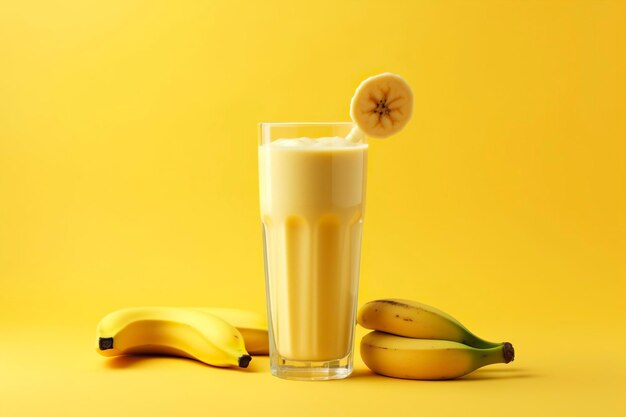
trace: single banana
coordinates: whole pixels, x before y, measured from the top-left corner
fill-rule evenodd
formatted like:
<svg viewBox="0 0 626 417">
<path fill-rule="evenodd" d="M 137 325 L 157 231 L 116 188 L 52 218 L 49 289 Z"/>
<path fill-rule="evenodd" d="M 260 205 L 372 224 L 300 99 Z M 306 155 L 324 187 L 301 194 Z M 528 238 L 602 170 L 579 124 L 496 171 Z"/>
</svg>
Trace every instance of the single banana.
<svg viewBox="0 0 626 417">
<path fill-rule="evenodd" d="M 269 342 L 267 322 L 264 316 L 255 312 L 230 308 L 219 308 L 197 307 L 194 309 L 212 314 L 227 322 L 238 329 L 243 336 L 247 352 L 253 355 L 267 355 L 269 352 Z"/>
<path fill-rule="evenodd" d="M 467 374 L 483 366 L 496 363 L 508 363 L 514 359 L 514 349 L 510 343 L 504 343 L 498 346 L 486 349 L 478 349 L 455 342 L 443 340 L 413 339 L 375 331 L 362 338 L 360 350 L 362 359 L 371 370 L 379 374 L 392 377 L 410 379 L 432 380 L 453 379 Z"/>
<path fill-rule="evenodd" d="M 383 299 L 370 302 L 361 307 L 358 313 L 357 321 L 363 327 L 370 329 L 407 337 L 423 339 L 437 339 L 453 341 L 477 348 L 485 348 L 498 347 L 502 343 L 495 343 L 484 340 L 475 335 L 471 332 L 457 320 L 448 314 L 436 308 L 414 301 L 399 299 Z"/>
<path fill-rule="evenodd" d="M 351 101 L 350 110 L 350 116 L 358 127 L 348 134 L 347 140 L 356 141 L 358 130 L 373 138 L 385 138 L 401 131 L 412 116 L 413 102 L 413 94 L 410 87 L 404 79 L 398 75 L 390 73 L 383 73 L 366 79 L 358 87 Z"/>
<path fill-rule="evenodd" d="M 237 329 L 223 320 L 211 314 L 202 311 L 172 307 L 140 307 L 119 310 L 111 313 L 101 319 L 97 329 L 97 351 L 104 356 L 114 356 L 130 354 L 164 354 L 187 357 L 201 361 L 210 365 L 223 367 L 234 366 L 246 368 L 252 357 L 246 352 L 243 337 Z"/>
</svg>

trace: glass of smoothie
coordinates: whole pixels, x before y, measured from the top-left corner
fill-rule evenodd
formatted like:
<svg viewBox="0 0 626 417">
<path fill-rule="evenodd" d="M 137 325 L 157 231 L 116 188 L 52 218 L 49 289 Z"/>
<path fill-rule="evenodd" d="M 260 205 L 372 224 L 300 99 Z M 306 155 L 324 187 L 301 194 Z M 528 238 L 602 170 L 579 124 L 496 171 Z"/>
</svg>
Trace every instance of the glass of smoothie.
<svg viewBox="0 0 626 417">
<path fill-rule="evenodd" d="M 365 138 L 387 138 L 401 131 L 411 117 L 413 102 L 412 91 L 404 79 L 396 74 L 384 73 L 367 78 L 357 88 L 350 104 L 350 115 L 353 122 L 323 123 L 260 123 L 259 150 L 260 201 L 263 233 L 267 304 L 270 346 L 270 364 L 272 375 L 288 379 L 323 380 L 346 378 L 352 371 L 354 334 L 359 274 L 362 227 L 364 215 L 368 145 Z"/>
<path fill-rule="evenodd" d="M 272 374 L 281 378 L 307 380 L 323 380 L 345 378 L 352 372 L 354 332 L 359 273 L 362 227 L 365 204 L 366 175 L 368 146 L 363 135 L 350 136 L 356 126 L 350 122 L 332 123 L 260 123 L 259 161 L 260 199 L 263 235 L 268 318 L 270 341 L 270 364 Z"/>
</svg>

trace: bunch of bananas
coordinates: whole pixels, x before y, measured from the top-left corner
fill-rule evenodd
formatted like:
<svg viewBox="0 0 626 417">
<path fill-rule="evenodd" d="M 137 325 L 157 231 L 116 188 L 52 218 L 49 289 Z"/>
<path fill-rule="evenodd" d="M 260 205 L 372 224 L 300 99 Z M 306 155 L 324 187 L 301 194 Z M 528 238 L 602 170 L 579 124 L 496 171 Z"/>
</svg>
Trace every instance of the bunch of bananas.
<svg viewBox="0 0 626 417">
<path fill-rule="evenodd" d="M 360 349 L 362 359 L 371 370 L 382 375 L 400 378 L 432 380 L 457 378 L 489 364 L 508 363 L 514 359 L 514 348 L 509 342 L 495 343 L 479 338 L 451 316 L 433 307 L 413 301 L 397 299 L 383 299 L 367 303 L 358 311 L 358 324 L 373 331 L 362 338 Z M 97 328 L 97 351 L 105 357 L 134 354 L 164 354 L 192 358 L 214 366 L 246 368 L 251 360 L 251 355 L 264 355 L 269 353 L 268 329 L 265 317 L 256 313 L 239 309 L 213 308 L 138 307 L 118 310 L 103 317 Z"/>
<path fill-rule="evenodd" d="M 97 351 L 104 356 L 113 356 L 135 354 L 162 354 L 187 357 L 198 360 L 213 366 L 226 367 L 232 366 L 246 368 L 251 360 L 251 354 L 267 354 L 269 349 L 267 325 L 264 317 L 254 312 L 236 309 L 212 308 L 140 307 L 117 310 L 102 318 L 97 328 Z"/>
<path fill-rule="evenodd" d="M 358 311 L 358 324 L 373 331 L 362 338 L 360 349 L 362 359 L 371 370 L 382 375 L 399 378 L 429 380 L 452 379 L 465 375 L 481 367 L 496 363 L 508 363 L 514 359 L 514 349 L 510 342 L 495 343 L 484 340 L 475 335 L 453 317 L 435 308 L 418 302 L 399 299 L 383 299 L 367 303 Z"/>
</svg>

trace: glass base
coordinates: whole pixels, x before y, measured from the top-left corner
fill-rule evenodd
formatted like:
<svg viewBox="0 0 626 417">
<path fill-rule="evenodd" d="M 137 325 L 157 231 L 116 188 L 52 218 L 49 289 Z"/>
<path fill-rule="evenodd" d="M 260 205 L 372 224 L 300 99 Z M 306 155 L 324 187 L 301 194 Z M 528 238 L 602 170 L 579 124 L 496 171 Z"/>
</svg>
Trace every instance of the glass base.
<svg viewBox="0 0 626 417">
<path fill-rule="evenodd" d="M 298 361 L 286 359 L 276 355 L 272 355 L 270 359 L 270 366 L 272 375 L 285 379 L 296 380 L 307 380 L 311 381 L 318 380 L 325 380 L 342 379 L 348 377 L 352 372 L 353 367 L 352 358 L 352 353 L 344 358 L 338 360 L 326 361 Z"/>
</svg>

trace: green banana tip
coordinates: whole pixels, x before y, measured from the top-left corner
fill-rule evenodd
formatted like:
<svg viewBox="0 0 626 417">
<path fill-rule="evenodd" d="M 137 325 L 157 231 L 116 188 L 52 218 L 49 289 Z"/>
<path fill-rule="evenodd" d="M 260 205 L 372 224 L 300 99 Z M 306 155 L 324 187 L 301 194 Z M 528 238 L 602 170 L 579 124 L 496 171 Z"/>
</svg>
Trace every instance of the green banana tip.
<svg viewBox="0 0 626 417">
<path fill-rule="evenodd" d="M 243 355 L 238 358 L 238 366 L 242 368 L 247 368 L 252 358 L 251 356 L 246 354 L 247 355 Z"/>
<path fill-rule="evenodd" d="M 514 361 L 515 355 L 515 350 L 512 344 L 508 342 L 504 342 L 503 345 L 503 351 L 504 363 L 508 363 L 512 361 Z"/>
</svg>

